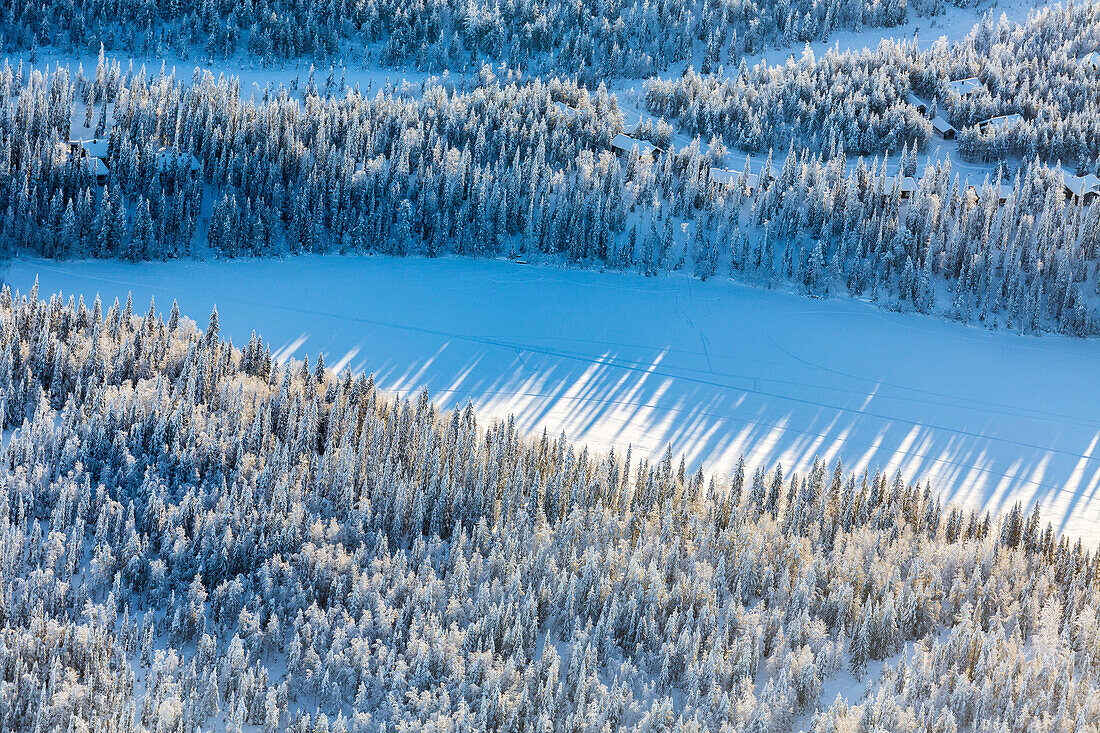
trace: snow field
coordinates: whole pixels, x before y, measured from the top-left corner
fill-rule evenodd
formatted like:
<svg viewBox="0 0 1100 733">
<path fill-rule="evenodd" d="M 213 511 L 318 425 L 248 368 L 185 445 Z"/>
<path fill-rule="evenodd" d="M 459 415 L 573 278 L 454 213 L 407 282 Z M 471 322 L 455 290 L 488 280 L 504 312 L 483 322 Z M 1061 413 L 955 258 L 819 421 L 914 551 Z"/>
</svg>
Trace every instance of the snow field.
<svg viewBox="0 0 1100 733">
<path fill-rule="evenodd" d="M 405 394 L 423 389 L 448 408 L 472 400 L 480 415 L 503 419 L 512 413 L 523 430 L 565 434 L 578 443 L 660 457 L 667 448 L 712 472 L 729 471 L 743 452 L 750 463 L 806 472 L 816 455 L 851 469 L 898 471 L 909 481 L 929 481 L 944 500 L 1000 512 L 1017 503 L 1036 504 L 1056 529 L 1094 545 L 1100 537 L 1100 422 L 1093 408 L 1100 398 L 1100 349 L 1095 342 L 988 332 L 841 298 L 821 301 L 714 280 L 704 283 L 685 276 L 646 278 L 629 274 L 556 269 L 485 260 L 310 256 L 280 260 L 143 263 L 15 261 L 4 280 L 25 293 L 39 277 L 40 291 L 103 297 L 105 307 L 132 292 L 136 311 L 143 312 L 152 296 L 162 310 L 176 297 L 183 312 L 202 324 L 216 303 L 223 333 L 241 347 L 255 329 L 280 359 L 323 356 L 329 369 L 374 373 L 381 388 Z"/>
</svg>

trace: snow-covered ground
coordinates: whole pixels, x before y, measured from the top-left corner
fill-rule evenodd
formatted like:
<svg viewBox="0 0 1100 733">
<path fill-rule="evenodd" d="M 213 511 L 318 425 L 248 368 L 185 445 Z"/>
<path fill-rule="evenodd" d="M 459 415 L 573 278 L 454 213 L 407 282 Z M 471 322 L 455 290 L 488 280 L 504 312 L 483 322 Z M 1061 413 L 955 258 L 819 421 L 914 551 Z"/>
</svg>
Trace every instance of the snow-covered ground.
<svg viewBox="0 0 1100 733">
<path fill-rule="evenodd" d="M 101 294 L 106 304 L 133 291 L 135 312 L 144 312 L 152 295 L 163 311 L 177 298 L 183 311 L 203 325 L 216 302 L 223 332 L 241 346 L 254 329 L 284 358 L 324 353 L 327 366 L 372 372 L 386 389 L 411 393 L 425 386 L 436 400 L 449 407 L 472 399 L 483 414 L 502 418 L 512 412 L 523 429 L 562 431 L 581 443 L 660 456 L 666 446 L 715 472 L 729 471 L 742 451 L 751 461 L 805 472 L 815 455 L 854 468 L 901 470 L 908 479 L 928 479 L 945 499 L 998 511 L 1017 501 L 1041 503 L 1043 514 L 1057 529 L 1095 544 L 1100 538 L 1100 414 L 1100 343 L 1062 338 L 997 334 L 843 299 L 821 301 L 719 281 L 701 282 L 685 276 L 644 277 L 520 265 L 503 261 L 362 257 L 306 257 L 283 260 L 145 263 L 17 261 L 5 273 L 5 281 L 26 293 L 38 275 L 42 292 Z"/>
<path fill-rule="evenodd" d="M 300 90 L 304 89 L 312 66 L 316 85 L 323 90 L 330 73 L 336 85 L 343 81 L 350 89 L 358 86 L 361 93 L 371 95 L 384 90 L 399 92 L 404 88 L 418 94 L 422 85 L 430 79 L 446 84 L 459 84 L 466 78 L 463 74 L 445 70 L 437 73 L 419 71 L 414 68 L 397 68 L 383 67 L 365 58 L 340 58 L 328 63 L 313 63 L 305 58 L 266 64 L 244 56 L 229 59 L 183 58 L 175 54 L 132 57 L 122 52 L 108 52 L 105 57 L 109 63 L 118 62 L 124 73 L 131 65 L 135 71 L 144 67 L 147 74 L 156 74 L 162 70 L 182 81 L 190 80 L 196 68 L 208 71 L 216 79 L 223 76 L 237 78 L 242 99 L 260 99 L 266 89 L 288 88 L 297 80 Z M 25 52 L 6 55 L 2 58 L 15 68 L 19 64 L 45 72 L 58 67 L 67 68 L 73 76 L 82 67 L 86 77 L 94 77 L 99 57 L 94 54 L 74 55 L 48 49 L 40 49 L 33 54 Z M 82 115 L 84 106 L 78 105 L 78 112 Z"/>
<path fill-rule="evenodd" d="M 953 43 L 964 39 L 978 22 L 988 13 L 999 19 L 1002 15 L 1010 22 L 1021 23 L 1026 20 L 1030 11 L 1048 6 L 1050 3 L 1039 0 L 987 0 L 970 7 L 953 8 L 943 15 L 931 17 L 919 17 L 911 12 L 908 23 L 890 28 L 866 28 L 862 31 L 842 30 L 835 32 L 828 41 L 808 44 L 818 58 L 832 48 L 842 52 L 860 52 L 864 50 L 874 50 L 885 40 L 910 41 L 916 40 L 919 48 L 924 50 L 941 39 Z M 797 60 L 801 55 L 804 46 L 789 48 L 767 49 L 764 53 L 746 57 L 746 62 L 751 64 L 763 59 L 770 65 L 785 63 L 792 56 Z"/>
</svg>

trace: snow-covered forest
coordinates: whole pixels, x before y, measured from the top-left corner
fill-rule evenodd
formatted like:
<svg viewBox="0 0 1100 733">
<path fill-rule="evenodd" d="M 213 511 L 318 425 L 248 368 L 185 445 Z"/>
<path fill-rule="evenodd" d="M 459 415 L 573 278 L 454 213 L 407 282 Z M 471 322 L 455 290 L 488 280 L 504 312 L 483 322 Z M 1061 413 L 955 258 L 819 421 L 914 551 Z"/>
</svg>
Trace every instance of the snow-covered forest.
<svg viewBox="0 0 1100 733">
<path fill-rule="evenodd" d="M 277 0 L 259 3 L 240 3 L 215 0 L 174 0 L 159 4 L 144 0 L 12 0 L 0 20 L 0 41 L 16 49 L 48 44 L 71 50 L 96 50 L 101 43 L 111 50 L 143 55 L 173 50 L 190 56 L 196 50 L 227 57 L 239 51 L 267 60 L 304 56 L 323 59 L 350 53 L 366 54 L 385 64 L 408 64 L 427 69 L 477 69 L 484 55 L 518 68 L 588 76 L 644 76 L 666 69 L 671 63 L 703 55 L 704 71 L 769 47 L 827 40 L 834 31 L 897 26 L 909 18 L 942 15 L 946 9 L 976 4 L 971 0 L 769 0 L 758 2 L 725 2 L 686 0 L 580 3 L 552 0 L 541 2 L 486 2 L 382 0 Z"/>
<path fill-rule="evenodd" d="M 54 257 L 126 257 L 278 255 L 303 251 L 527 257 L 639 270 L 648 274 L 683 269 L 704 279 L 721 274 L 770 286 L 785 283 L 815 297 L 837 292 L 873 299 L 888 307 L 933 312 L 995 328 L 1091 335 L 1099 328 L 1093 297 L 1100 280 L 1096 265 L 1100 210 L 1065 197 L 1060 168 L 1030 157 L 1014 172 L 1002 167 L 991 180 L 963 185 L 948 159 L 928 160 L 912 193 L 877 159 L 849 162 L 842 145 L 789 147 L 785 157 L 730 172 L 720 161 L 734 156 L 718 137 L 642 156 L 638 147 L 617 156 L 612 144 L 623 127 L 617 98 L 602 86 L 590 91 L 574 79 L 540 79 L 509 70 L 500 77 L 487 66 L 469 83 L 426 82 L 417 94 L 396 90 L 368 96 L 335 78 L 306 77 L 298 90 L 274 89 L 260 99 L 241 100 L 237 80 L 196 71 L 189 80 L 112 63 L 103 56 L 95 70 L 55 68 L 48 73 L 6 64 L 0 71 L 0 156 L 9 173 L 0 180 L 0 237 L 10 253 L 27 252 Z M 65 144 L 79 127 L 106 141 L 102 178 Z M 917 173 L 916 140 L 902 143 L 901 172 Z M 661 134 L 661 126 L 645 123 L 638 134 Z M 783 109 L 761 97 L 760 109 Z M 646 97 L 652 106 L 659 92 L 651 86 Z"/>
<path fill-rule="evenodd" d="M 1100 733 L 1100 553 L 1077 538 L 1098 514 L 1100 424 L 1088 410 L 1100 314 L 1100 4 L 975 0 L 258 0 L 7 0 L 0 8 L 0 263 L 16 286 L 0 283 L 0 731 L 387 733 L 409 732 Z M 135 287 L 143 300 L 94 296 Z M 359 267 L 362 277 L 329 276 L 332 268 Z"/>
<path fill-rule="evenodd" d="M 202 333 L 173 307 L 166 317 L 151 303 L 142 317 L 130 305 L 18 296 L 0 293 L 0 387 L 6 440 L 0 470 L 0 727 L 11 730 L 193 730 L 195 726 L 273 731 L 524 730 L 764 731 L 963 730 L 1095 731 L 1100 714 L 1096 650 L 1100 632 L 1095 555 L 1053 532 L 1037 512 L 1010 511 L 1003 519 L 942 507 L 927 487 L 817 463 L 807 475 L 788 475 L 776 467 L 726 466 L 714 474 L 690 473 L 671 455 L 653 465 L 626 455 L 597 455 L 551 435 L 520 435 L 509 421 L 482 426 L 471 409 L 440 413 L 426 397 L 396 401 L 375 390 L 372 380 L 304 361 L 280 366 L 257 336 L 239 350 L 219 338 L 216 310 Z"/>
<path fill-rule="evenodd" d="M 927 147 L 932 139 L 931 118 L 939 114 L 959 129 L 959 147 L 963 157 L 991 161 L 1041 158 L 1072 170 L 1081 167 L 1095 170 L 1100 150 L 1100 56 L 1096 64 L 1084 57 L 1100 47 L 1100 8 L 1092 3 L 1044 8 L 1021 26 L 989 15 L 960 43 L 937 42 L 921 52 L 915 42 L 887 42 L 863 53 L 828 53 L 818 60 L 810 53 L 780 66 L 750 65 L 744 61 L 726 77 L 689 71 L 677 78 L 654 78 L 647 83 L 646 102 L 651 111 L 681 122 L 690 132 L 704 136 L 721 135 L 725 142 L 750 151 L 765 150 L 793 139 L 831 152 L 877 153 Z M 978 123 L 1012 113 L 1023 117 L 1017 124 L 983 130 Z M 931 106 L 922 114 L 912 102 L 911 91 Z M 977 79 L 975 86 L 957 89 L 950 82 L 961 79 Z"/>
</svg>

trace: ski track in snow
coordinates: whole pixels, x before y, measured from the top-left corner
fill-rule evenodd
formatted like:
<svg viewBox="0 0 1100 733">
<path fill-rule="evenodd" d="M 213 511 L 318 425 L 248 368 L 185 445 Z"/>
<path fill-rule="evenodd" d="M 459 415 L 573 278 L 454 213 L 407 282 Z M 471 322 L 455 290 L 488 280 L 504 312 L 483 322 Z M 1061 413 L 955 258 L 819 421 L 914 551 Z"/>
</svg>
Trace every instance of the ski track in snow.
<svg viewBox="0 0 1100 733">
<path fill-rule="evenodd" d="M 743 452 L 749 462 L 805 472 L 816 456 L 856 469 L 899 471 L 909 480 L 929 480 L 944 499 L 997 512 L 1017 502 L 1041 504 L 1043 516 L 1059 530 L 1093 544 L 1100 540 L 1100 415 L 1100 343 L 1052 336 L 1028 337 L 982 330 L 911 314 L 897 314 L 841 297 L 822 301 L 715 280 L 703 283 L 681 275 L 646 278 L 631 274 L 526 266 L 498 260 L 309 256 L 286 259 L 151 263 L 15 261 L 4 280 L 25 293 L 39 276 L 41 293 L 101 295 L 106 305 L 132 291 L 135 312 L 143 313 L 153 295 L 162 313 L 178 298 L 181 310 L 202 325 L 216 303 L 223 334 L 243 346 L 254 329 L 282 360 L 325 353 L 326 364 L 374 374 L 381 388 L 408 395 L 424 387 L 445 408 L 473 402 L 486 418 L 514 414 L 521 429 L 565 434 L 579 443 L 658 458 L 668 446 L 694 466 L 725 474 Z"/>
</svg>

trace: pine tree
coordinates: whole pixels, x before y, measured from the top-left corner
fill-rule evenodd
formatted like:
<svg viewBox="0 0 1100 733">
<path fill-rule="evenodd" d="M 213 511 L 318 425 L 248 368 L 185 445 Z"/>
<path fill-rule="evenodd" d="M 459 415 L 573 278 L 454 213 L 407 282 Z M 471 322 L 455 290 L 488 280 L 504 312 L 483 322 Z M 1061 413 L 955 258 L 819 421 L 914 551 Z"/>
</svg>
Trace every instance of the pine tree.
<svg viewBox="0 0 1100 733">
<path fill-rule="evenodd" d="M 212 310 L 209 318 L 208 325 L 204 333 L 204 339 L 207 345 L 211 346 L 217 343 L 220 329 L 219 318 L 216 304 Z M 174 302 L 173 309 L 174 320 L 178 319 L 176 306 Z"/>
</svg>

